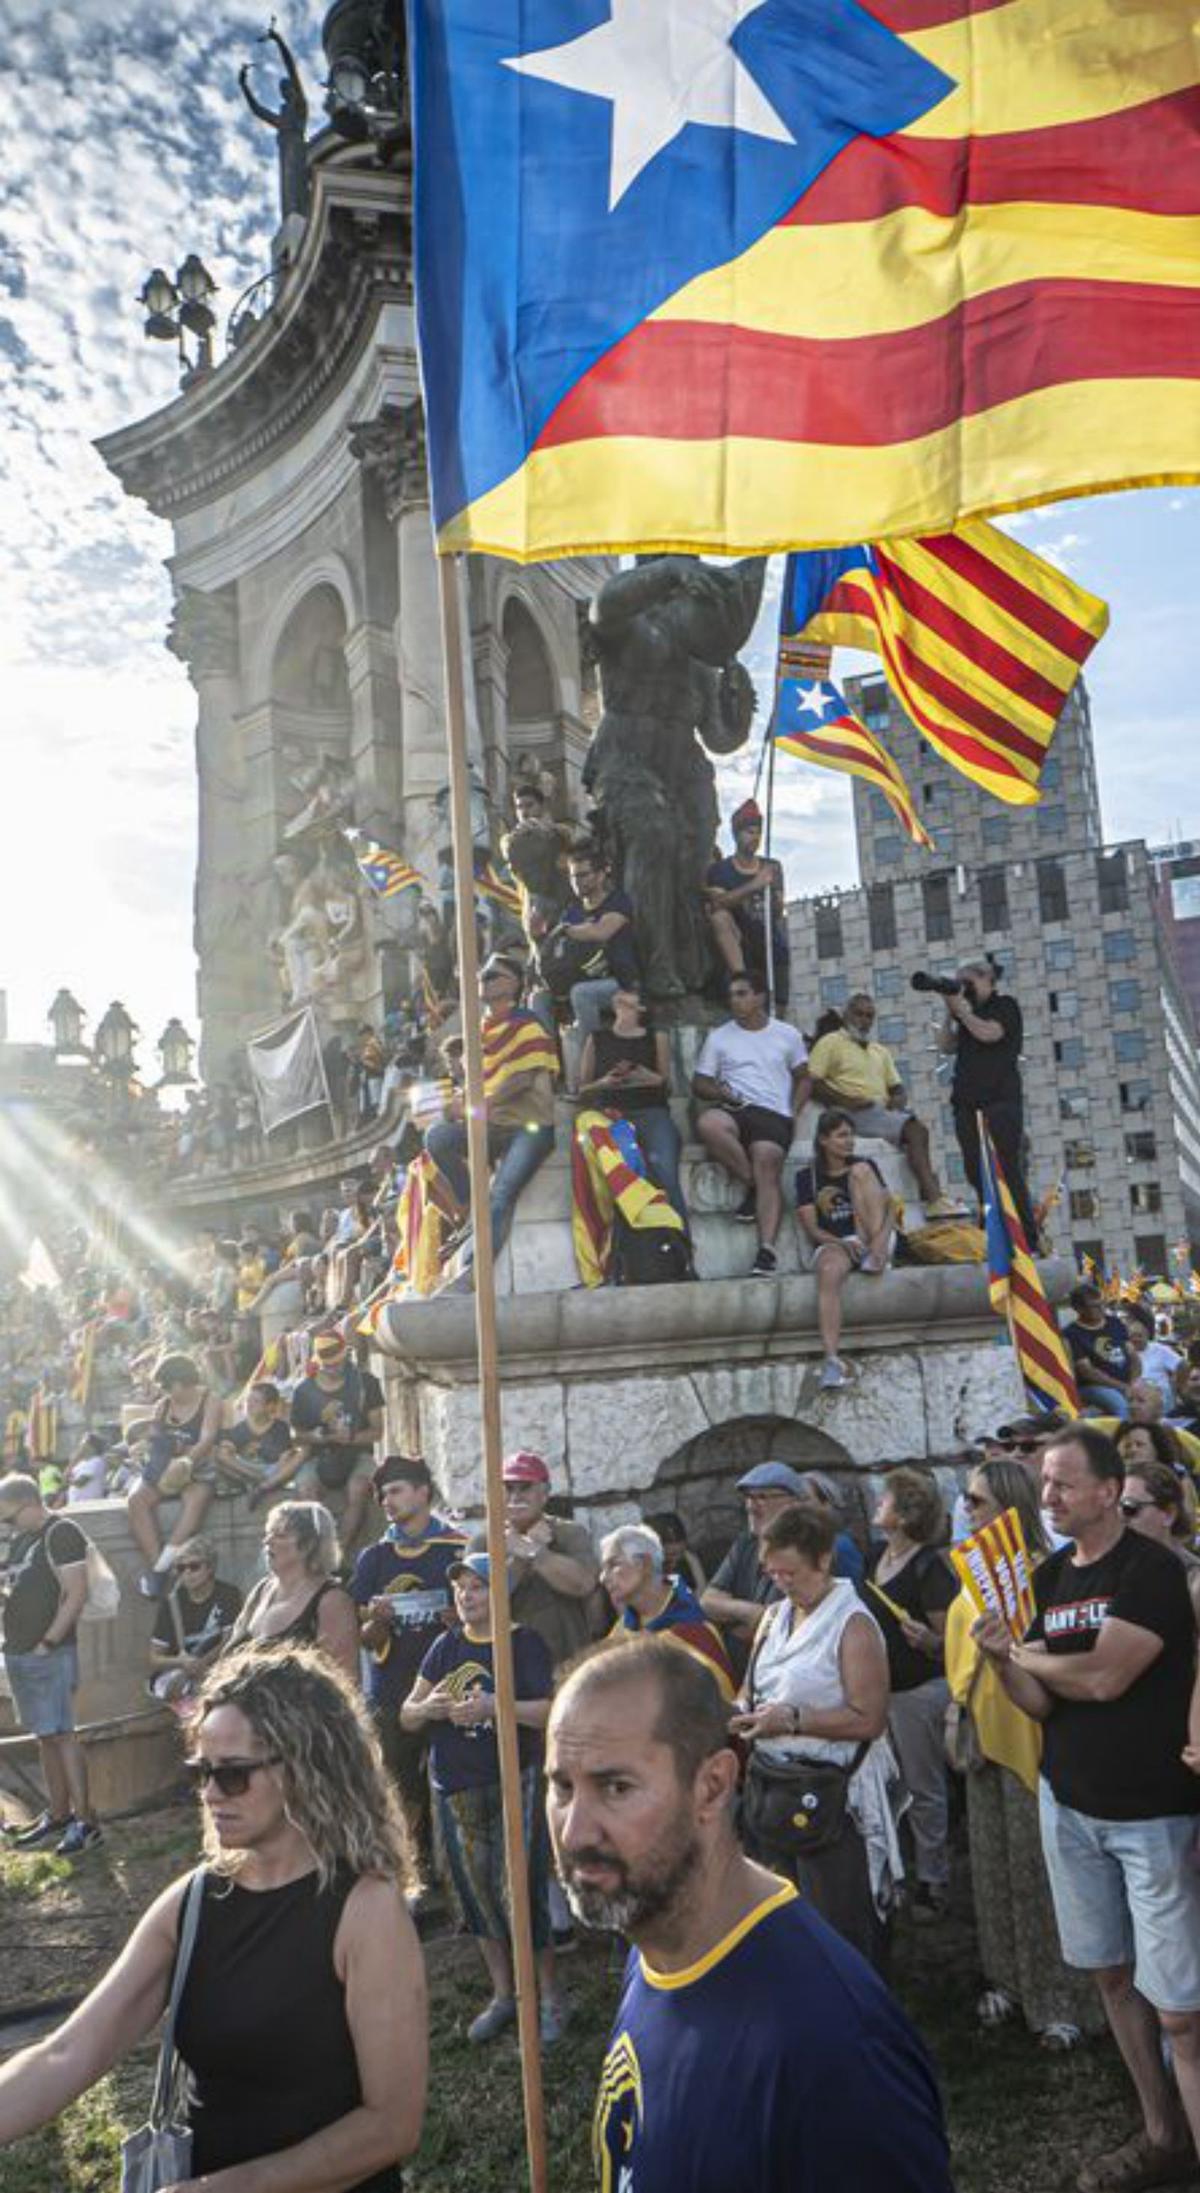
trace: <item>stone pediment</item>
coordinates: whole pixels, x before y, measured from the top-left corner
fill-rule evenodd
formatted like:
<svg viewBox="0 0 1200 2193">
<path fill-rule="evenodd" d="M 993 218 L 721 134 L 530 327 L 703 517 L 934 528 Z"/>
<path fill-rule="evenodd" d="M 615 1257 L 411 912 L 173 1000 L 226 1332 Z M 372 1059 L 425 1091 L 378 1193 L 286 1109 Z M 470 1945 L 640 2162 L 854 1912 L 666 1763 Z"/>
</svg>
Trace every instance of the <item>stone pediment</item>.
<svg viewBox="0 0 1200 2193">
<path fill-rule="evenodd" d="M 128 492 L 167 520 L 203 505 L 261 467 L 319 417 L 369 345 L 380 311 L 389 303 L 411 303 L 411 176 L 405 163 L 383 172 L 354 153 L 336 152 L 315 165 L 313 208 L 296 259 L 282 274 L 274 303 L 235 351 L 165 408 L 97 443 L 97 450 Z"/>
</svg>

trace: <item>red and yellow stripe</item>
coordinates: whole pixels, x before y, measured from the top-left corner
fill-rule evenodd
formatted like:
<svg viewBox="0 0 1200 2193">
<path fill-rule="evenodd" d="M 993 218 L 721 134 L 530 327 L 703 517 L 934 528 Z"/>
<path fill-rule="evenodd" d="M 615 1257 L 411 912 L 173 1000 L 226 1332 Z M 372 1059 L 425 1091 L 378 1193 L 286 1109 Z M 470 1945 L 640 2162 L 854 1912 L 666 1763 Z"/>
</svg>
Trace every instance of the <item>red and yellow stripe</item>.
<svg viewBox="0 0 1200 2193">
<path fill-rule="evenodd" d="M 942 532 L 963 517 L 1137 484 L 1200 479 L 1200 177 L 1197 43 L 1189 12 L 1168 0 L 1085 0 L 874 0 L 870 11 L 953 79 L 955 89 L 902 133 L 847 145 L 781 222 L 741 256 L 690 281 L 597 362 L 562 398 L 523 467 L 444 530 L 443 547 L 486 549 L 523 560 L 586 549 L 703 549 L 731 554 Z"/>
<path fill-rule="evenodd" d="M 485 1099 L 493 1099 L 514 1077 L 536 1071 L 545 1071 L 557 1076 L 559 1061 L 555 1044 L 533 1014 L 518 1012 L 501 1020 L 485 1020 L 481 1028 Z"/>
<path fill-rule="evenodd" d="M 914 843 L 931 850 L 934 842 L 918 818 L 909 788 L 897 764 L 866 727 L 849 717 L 844 722 L 776 735 L 776 747 L 792 757 L 861 778 L 877 787 Z"/>
</svg>

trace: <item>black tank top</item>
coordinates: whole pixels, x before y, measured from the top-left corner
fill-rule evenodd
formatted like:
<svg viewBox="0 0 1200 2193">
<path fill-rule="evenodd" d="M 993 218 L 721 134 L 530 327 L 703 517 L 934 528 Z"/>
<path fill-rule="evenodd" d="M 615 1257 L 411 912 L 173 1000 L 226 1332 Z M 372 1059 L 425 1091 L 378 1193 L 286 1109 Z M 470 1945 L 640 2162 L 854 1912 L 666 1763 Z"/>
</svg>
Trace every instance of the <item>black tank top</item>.
<svg viewBox="0 0 1200 2193">
<path fill-rule="evenodd" d="M 253 1891 L 211 1876 L 207 1878 L 198 1931 L 177 2020 L 177 2048 L 190 2073 L 189 2118 L 193 2133 L 192 2175 L 198 2178 L 297 2145 L 361 2105 L 362 2097 L 355 2052 L 333 1959 L 334 1938 L 354 1879 L 347 1871 L 322 1891 L 315 1872 L 275 1890 Z M 356 2184 L 351 2193 L 402 2193 L 399 2167 L 390 2167 Z"/>
<path fill-rule="evenodd" d="M 288 1642 L 320 1644 L 319 1611 L 324 1598 L 332 1590 L 345 1590 L 335 1578 L 325 1578 L 289 1625 L 261 1638 L 260 1643 L 272 1645 Z M 237 1641 L 242 1643 L 249 1634 L 249 1625 L 272 1586 L 274 1579 L 268 1576 L 254 1587 L 248 1597 L 237 1625 Z"/>
<path fill-rule="evenodd" d="M 657 1071 L 655 1035 L 647 1029 L 637 1036 L 622 1036 L 610 1027 L 602 1027 L 593 1035 L 593 1056 L 596 1075 L 603 1078 L 619 1061 Z M 644 1109 L 664 1106 L 667 1100 L 664 1088 L 633 1084 L 604 1094 L 614 1109 L 628 1115 Z"/>
</svg>

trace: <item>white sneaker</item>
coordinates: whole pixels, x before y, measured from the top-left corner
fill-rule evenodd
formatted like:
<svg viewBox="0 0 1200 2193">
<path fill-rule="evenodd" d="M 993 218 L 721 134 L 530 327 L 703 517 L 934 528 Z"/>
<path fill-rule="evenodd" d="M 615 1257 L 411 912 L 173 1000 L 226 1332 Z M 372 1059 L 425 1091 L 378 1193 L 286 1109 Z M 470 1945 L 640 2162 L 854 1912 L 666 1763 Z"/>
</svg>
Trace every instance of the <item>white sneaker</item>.
<svg viewBox="0 0 1200 2193">
<path fill-rule="evenodd" d="M 818 1381 L 818 1391 L 839 1390 L 849 1382 L 849 1376 L 846 1367 L 837 1356 L 830 1356 L 825 1359 Z"/>
</svg>

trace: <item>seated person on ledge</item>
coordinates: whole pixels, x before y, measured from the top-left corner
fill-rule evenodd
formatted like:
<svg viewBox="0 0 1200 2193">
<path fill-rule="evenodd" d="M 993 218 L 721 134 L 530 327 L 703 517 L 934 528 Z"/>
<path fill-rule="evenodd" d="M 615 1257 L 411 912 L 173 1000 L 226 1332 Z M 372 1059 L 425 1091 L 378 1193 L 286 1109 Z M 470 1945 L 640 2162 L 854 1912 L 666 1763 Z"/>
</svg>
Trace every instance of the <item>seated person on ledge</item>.
<svg viewBox="0 0 1200 2193">
<path fill-rule="evenodd" d="M 558 1064 L 557 1050 L 540 1019 L 519 1005 L 524 976 L 519 961 L 499 953 L 490 955 L 480 970 L 484 1083 L 489 1161 L 494 1165 L 490 1201 L 494 1252 L 499 1253 L 508 1238 L 519 1197 L 554 1147 L 554 1080 Z M 464 1119 L 442 1119 L 427 1130 L 425 1146 L 464 1214 L 469 1208 L 468 1129 Z M 467 1243 L 461 1277 L 466 1283 L 473 1252 Z"/>
<path fill-rule="evenodd" d="M 800 1224 L 811 1247 L 818 1288 L 818 1325 L 825 1358 L 819 1381 L 820 1390 L 833 1390 L 846 1385 L 850 1372 L 838 1352 L 842 1322 L 842 1289 L 851 1271 L 878 1276 L 888 1267 L 894 1236 L 894 1204 L 872 1159 L 854 1156 L 854 1119 L 844 1110 L 826 1110 L 818 1119 L 812 1162 L 796 1176 L 796 1201 Z"/>
<path fill-rule="evenodd" d="M 1070 1350 L 1081 1404 L 1085 1411 L 1091 1410 L 1123 1420 L 1129 1415 L 1130 1388 L 1138 1374 L 1123 1319 L 1113 1310 L 1107 1310 L 1101 1288 L 1092 1281 L 1084 1281 L 1073 1289 L 1068 1300 L 1076 1316 L 1064 1329 L 1063 1336 Z"/>
<path fill-rule="evenodd" d="M 149 1650 L 152 1695 L 167 1702 L 194 1696 L 210 1665 L 215 1661 L 242 1606 L 242 1595 L 235 1585 L 217 1578 L 217 1549 L 208 1537 L 197 1534 L 181 1546 L 175 1570 L 176 1582 L 160 1602 Z"/>
<path fill-rule="evenodd" d="M 679 1174 L 681 1139 L 669 1109 L 669 1045 L 666 1033 L 647 1029 L 643 1000 L 636 986 L 619 987 L 612 1000 L 612 1021 L 587 1036 L 581 1053 L 579 1095 L 583 1103 L 617 1113 L 634 1125 L 648 1169 L 686 1225 L 687 1217 Z"/>
<path fill-rule="evenodd" d="M 795 1116 L 804 1103 L 808 1086 L 806 1045 L 796 1029 L 768 1015 L 761 978 L 740 973 L 730 977 L 728 996 L 732 1018 L 710 1033 L 699 1052 L 692 1087 L 699 1108 L 695 1130 L 706 1151 L 745 1191 L 735 1216 L 758 1227 L 758 1248 L 751 1275 L 772 1277 L 777 1267 L 775 1246 L 782 1217 L 782 1171 L 795 1131 Z"/>
<path fill-rule="evenodd" d="M 268 1380 L 253 1384 L 246 1393 L 243 1417 L 220 1434 L 214 1453 L 223 1489 L 244 1489 L 251 1509 L 262 1504 L 276 1484 L 275 1472 L 293 1445 L 287 1411 L 277 1386 Z"/>
<path fill-rule="evenodd" d="M 735 811 L 731 823 L 735 847 L 733 855 L 713 861 L 706 873 L 705 900 L 714 941 L 729 975 L 751 971 L 766 979 L 768 900 L 770 909 L 773 1003 L 781 1008 L 789 1001 L 790 951 L 786 922 L 783 869 L 778 861 L 759 857 L 764 817 L 754 799 L 748 799 Z"/>
<path fill-rule="evenodd" d="M 927 1220 L 962 1214 L 962 1206 L 944 1195 L 931 1163 L 928 1128 L 906 1107 L 904 1088 L 890 1051 L 872 1036 L 877 1010 L 870 995 L 860 992 L 848 999 L 841 1028 L 820 1037 L 811 1051 L 809 1065 L 816 1101 L 852 1114 L 857 1135 L 884 1139 L 904 1154 L 915 1176 Z"/>
<path fill-rule="evenodd" d="M 572 1017 L 582 1039 L 594 1035 L 600 1026 L 602 1010 L 611 1002 L 619 988 L 637 989 L 640 977 L 632 927 L 633 905 L 627 894 L 614 888 L 609 865 L 593 847 L 581 846 L 571 854 L 569 864 L 572 894 L 563 910 L 561 927 L 568 932 L 572 946 L 588 948 L 579 952 L 575 963 L 577 972 L 569 991 Z"/>
</svg>

